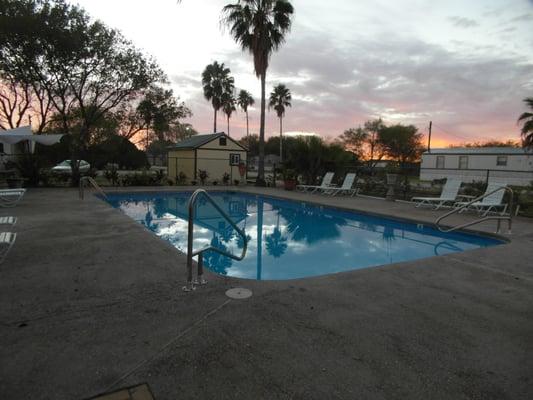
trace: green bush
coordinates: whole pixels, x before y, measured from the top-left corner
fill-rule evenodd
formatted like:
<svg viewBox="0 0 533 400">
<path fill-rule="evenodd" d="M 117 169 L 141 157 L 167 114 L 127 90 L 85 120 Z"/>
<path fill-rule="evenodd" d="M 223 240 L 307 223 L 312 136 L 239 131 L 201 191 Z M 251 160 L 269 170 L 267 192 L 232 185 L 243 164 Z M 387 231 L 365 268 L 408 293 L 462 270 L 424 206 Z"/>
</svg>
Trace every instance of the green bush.
<svg viewBox="0 0 533 400">
<path fill-rule="evenodd" d="M 179 185 L 185 185 L 187 180 L 187 178 L 186 174 L 182 171 L 180 171 L 178 175 L 176 177 L 176 184 Z"/>
<path fill-rule="evenodd" d="M 118 185 L 119 180 L 118 167 L 114 164 L 107 164 L 104 173 L 105 178 L 114 186 Z"/>
<path fill-rule="evenodd" d="M 161 178 L 151 173 L 147 173 L 146 171 L 141 171 L 143 172 L 137 173 L 127 174 L 122 177 L 121 182 L 123 186 L 157 186 L 161 185 Z"/>
</svg>

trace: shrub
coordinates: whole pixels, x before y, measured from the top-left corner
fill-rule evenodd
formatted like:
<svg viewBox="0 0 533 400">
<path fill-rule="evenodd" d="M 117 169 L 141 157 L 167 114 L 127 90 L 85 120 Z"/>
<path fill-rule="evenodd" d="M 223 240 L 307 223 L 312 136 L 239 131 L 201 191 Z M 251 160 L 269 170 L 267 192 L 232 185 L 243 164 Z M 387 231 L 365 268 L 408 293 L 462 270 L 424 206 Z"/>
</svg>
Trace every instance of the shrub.
<svg viewBox="0 0 533 400">
<path fill-rule="evenodd" d="M 198 173 L 198 175 L 202 185 L 205 185 L 205 183 L 209 175 L 207 171 L 205 170 L 200 170 L 199 168 Z"/>
<path fill-rule="evenodd" d="M 228 185 L 230 180 L 230 174 L 226 172 L 223 175 L 222 180 L 225 185 Z"/>
<path fill-rule="evenodd" d="M 463 194 L 473 196 L 479 196 L 484 193 L 484 192 L 486 188 L 486 182 L 482 181 L 474 181 L 464 185 L 463 190 L 462 189 Z"/>
<path fill-rule="evenodd" d="M 114 186 L 118 185 L 119 179 L 118 169 L 116 165 L 116 164 L 107 164 L 104 173 L 105 178 Z"/>
<path fill-rule="evenodd" d="M 178 175 L 176 177 L 176 184 L 179 185 L 185 185 L 187 178 L 186 174 L 182 171 L 180 171 Z"/>
<path fill-rule="evenodd" d="M 154 171 L 156 172 L 155 173 L 154 177 L 155 181 L 159 184 L 162 182 L 165 176 L 165 171 L 162 169 L 158 169 Z"/>
<path fill-rule="evenodd" d="M 157 186 L 161 184 L 161 179 L 158 179 L 154 174 L 148 173 L 145 170 L 140 173 L 136 173 L 124 175 L 121 180 L 122 186 Z"/>
</svg>

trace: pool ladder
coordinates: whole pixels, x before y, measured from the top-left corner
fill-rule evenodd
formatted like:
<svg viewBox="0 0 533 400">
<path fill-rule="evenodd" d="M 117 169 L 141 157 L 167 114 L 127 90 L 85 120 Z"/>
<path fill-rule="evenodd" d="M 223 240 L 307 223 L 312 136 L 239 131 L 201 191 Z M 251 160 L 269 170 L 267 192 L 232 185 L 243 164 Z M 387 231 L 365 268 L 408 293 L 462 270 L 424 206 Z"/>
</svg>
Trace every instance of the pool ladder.
<svg viewBox="0 0 533 400">
<path fill-rule="evenodd" d="M 85 176 L 80 178 L 79 183 L 79 198 L 83 200 L 84 198 L 84 190 L 86 186 L 90 185 L 98 191 L 103 197 L 107 199 L 107 196 L 103 190 L 96 182 L 93 178 L 88 176 Z"/>
<path fill-rule="evenodd" d="M 490 192 L 473 199 L 467 203 L 444 214 L 436 219 L 435 224 L 440 231 L 446 233 L 461 229 L 487 221 L 496 219 L 497 223 L 496 233 L 500 233 L 501 223 L 503 221 L 508 221 L 508 233 L 511 234 L 513 215 L 515 211 L 514 208 L 514 194 L 513 190 L 506 186 L 502 186 Z M 457 226 L 446 228 L 439 224 L 446 218 L 452 215 L 460 212 L 466 209 L 474 203 L 479 201 L 501 190 L 507 191 L 510 194 L 508 207 L 509 213 L 505 216 L 506 207 L 502 213 L 503 214 L 497 215 L 487 216 L 488 210 L 483 217 Z"/>
<path fill-rule="evenodd" d="M 196 285 L 204 285 L 208 282 L 203 278 L 203 253 L 206 251 L 212 251 L 237 261 L 243 260 L 247 251 L 248 240 L 245 234 L 226 213 L 213 199 L 204 189 L 197 189 L 191 196 L 188 202 L 188 231 L 187 254 L 187 284 L 182 289 L 187 292 L 194 290 Z M 199 250 L 193 251 L 193 246 L 194 218 L 196 202 L 200 195 L 204 196 L 212 205 L 243 239 L 243 247 L 242 254 L 238 256 L 212 246 L 205 247 Z M 193 265 L 192 267 L 193 257 L 198 255 L 197 268 L 197 279 L 193 281 Z"/>
</svg>

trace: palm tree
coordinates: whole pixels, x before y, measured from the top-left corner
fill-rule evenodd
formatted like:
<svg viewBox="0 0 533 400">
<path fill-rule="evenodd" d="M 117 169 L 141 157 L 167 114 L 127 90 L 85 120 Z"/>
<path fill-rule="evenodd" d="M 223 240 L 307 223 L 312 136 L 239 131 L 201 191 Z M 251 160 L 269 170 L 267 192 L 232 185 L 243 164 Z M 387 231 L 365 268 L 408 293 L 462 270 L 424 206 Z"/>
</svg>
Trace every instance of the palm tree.
<svg viewBox="0 0 533 400">
<path fill-rule="evenodd" d="M 241 90 L 239 93 L 238 97 L 237 102 L 241 109 L 245 112 L 246 116 L 246 122 L 247 134 L 246 136 L 248 139 L 249 135 L 249 126 L 248 111 L 248 107 L 254 105 L 255 102 L 253 98 L 250 93 L 245 90 Z"/>
<path fill-rule="evenodd" d="M 288 238 L 282 234 L 281 230 L 279 226 L 280 222 L 280 218 L 279 207 L 277 210 L 277 223 L 272 234 L 266 236 L 266 249 L 269 254 L 275 258 L 279 258 L 284 254 L 288 247 Z"/>
<path fill-rule="evenodd" d="M 222 99 L 222 107 L 223 111 L 226 115 L 227 119 L 227 133 L 229 137 L 230 135 L 230 126 L 229 121 L 234 111 L 236 111 L 235 100 L 234 96 L 231 92 L 227 92 L 223 94 Z"/>
<path fill-rule="evenodd" d="M 533 147 L 533 112 L 526 112 L 525 112 L 519 117 L 518 122 L 524 121 L 521 132 L 524 147 Z M 524 99 L 524 101 L 532 111 L 533 111 L 533 96 L 528 98 Z"/>
<path fill-rule="evenodd" d="M 217 133 L 217 112 L 223 105 L 223 97 L 225 93 L 232 93 L 234 88 L 234 78 L 230 76 L 230 69 L 225 67 L 223 62 L 220 64 L 216 61 L 211 64 L 207 65 L 202 74 L 202 81 L 204 96 L 207 100 L 211 102 L 214 109 L 214 133 Z"/>
<path fill-rule="evenodd" d="M 280 84 L 275 87 L 270 95 L 269 108 L 274 108 L 280 121 L 280 163 L 283 159 L 282 150 L 282 120 L 285 113 L 286 107 L 291 107 L 291 103 L 292 97 L 289 89 L 283 84 Z"/>
<path fill-rule="evenodd" d="M 228 4 L 223 9 L 223 23 L 229 27 L 231 34 L 237 43 L 241 45 L 243 50 L 247 50 L 253 55 L 255 75 L 261 80 L 261 110 L 259 144 L 259 161 L 256 185 L 265 186 L 264 171 L 264 150 L 266 95 L 265 91 L 266 83 L 266 74 L 271 54 L 281 46 L 291 26 L 291 17 L 294 11 L 293 7 L 289 1 L 285 0 L 237 0 L 236 4 Z"/>
</svg>

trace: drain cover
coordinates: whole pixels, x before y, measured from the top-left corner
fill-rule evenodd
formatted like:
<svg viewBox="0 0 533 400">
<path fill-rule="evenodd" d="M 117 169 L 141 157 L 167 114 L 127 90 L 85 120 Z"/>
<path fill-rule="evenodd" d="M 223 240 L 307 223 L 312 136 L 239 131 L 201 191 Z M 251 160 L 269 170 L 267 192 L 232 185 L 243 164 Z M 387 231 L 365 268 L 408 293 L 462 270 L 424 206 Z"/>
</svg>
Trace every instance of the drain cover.
<svg viewBox="0 0 533 400">
<path fill-rule="evenodd" d="M 230 289 L 225 292 L 226 296 L 227 296 L 232 299 L 244 299 L 248 298 L 252 296 L 252 291 L 248 289 L 244 288 L 234 288 Z"/>
</svg>

